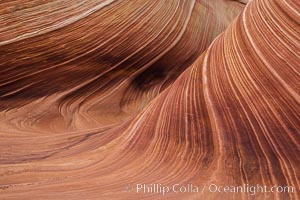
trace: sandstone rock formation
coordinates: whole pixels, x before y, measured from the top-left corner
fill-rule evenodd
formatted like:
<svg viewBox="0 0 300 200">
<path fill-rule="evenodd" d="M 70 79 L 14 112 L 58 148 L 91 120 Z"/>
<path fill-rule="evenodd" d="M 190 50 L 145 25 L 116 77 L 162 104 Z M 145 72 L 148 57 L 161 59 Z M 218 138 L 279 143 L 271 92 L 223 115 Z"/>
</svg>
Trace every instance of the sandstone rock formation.
<svg viewBox="0 0 300 200">
<path fill-rule="evenodd" d="M 299 199 L 300 153 L 300 96 L 300 78 L 299 74 L 300 52 L 300 3 L 295 0 L 256 0 L 248 1 L 210 0 L 108 0 L 82 1 L 77 0 L 57 1 L 17 0 L 0 2 L 0 199 L 75 199 L 252 199 Z M 175 184 L 205 186 L 213 183 L 219 185 L 241 185 L 292 186 L 296 189 L 293 193 L 280 192 L 258 193 L 254 195 L 247 193 L 187 192 L 162 194 L 125 191 L 125 187 L 133 187 L 137 183 L 171 185 Z"/>
</svg>

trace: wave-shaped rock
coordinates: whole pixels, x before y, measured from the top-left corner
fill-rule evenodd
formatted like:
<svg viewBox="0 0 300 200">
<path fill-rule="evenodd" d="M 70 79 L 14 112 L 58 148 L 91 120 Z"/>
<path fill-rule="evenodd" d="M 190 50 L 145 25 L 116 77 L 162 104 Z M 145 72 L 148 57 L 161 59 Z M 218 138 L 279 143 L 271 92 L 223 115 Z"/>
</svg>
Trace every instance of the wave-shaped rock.
<svg viewBox="0 0 300 200">
<path fill-rule="evenodd" d="M 295 1 L 254 0 L 245 5 L 248 1 L 206 0 L 147 1 L 143 0 L 101 1 L 31 1 L 20 0 L 0 2 L 0 43 L 0 197 L 4 199 L 232 199 L 297 199 L 299 195 L 299 156 L 300 150 L 299 91 L 299 3 Z M 238 185 L 294 186 L 294 193 L 258 193 L 253 197 L 250 192 L 232 193 L 215 193 L 208 190 L 211 183 L 225 186 Z M 169 193 L 163 196 L 159 192 L 138 193 L 124 190 L 142 183 L 168 185 L 180 184 L 185 185 L 192 183 L 202 189 L 198 192 Z"/>
</svg>

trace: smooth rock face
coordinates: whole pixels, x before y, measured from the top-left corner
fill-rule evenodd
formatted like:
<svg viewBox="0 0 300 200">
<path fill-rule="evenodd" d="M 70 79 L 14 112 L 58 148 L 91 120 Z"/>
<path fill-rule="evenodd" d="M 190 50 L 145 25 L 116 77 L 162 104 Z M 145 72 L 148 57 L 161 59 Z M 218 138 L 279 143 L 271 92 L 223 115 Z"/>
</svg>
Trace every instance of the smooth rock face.
<svg viewBox="0 0 300 200">
<path fill-rule="evenodd" d="M 22 200 L 53 199 L 73 200 L 90 199 L 290 199 L 300 199 L 300 115 L 300 16 L 300 2 L 295 0 L 253 0 L 249 1 L 209 0 L 70 0 L 62 1 L 14 0 L 16 1 L 0 1 L 0 199 L 18 199 Z M 293 186 L 293 192 L 235 192 L 213 192 L 213 184 L 224 187 L 229 186 L 261 185 L 269 188 L 273 186 Z"/>
</svg>

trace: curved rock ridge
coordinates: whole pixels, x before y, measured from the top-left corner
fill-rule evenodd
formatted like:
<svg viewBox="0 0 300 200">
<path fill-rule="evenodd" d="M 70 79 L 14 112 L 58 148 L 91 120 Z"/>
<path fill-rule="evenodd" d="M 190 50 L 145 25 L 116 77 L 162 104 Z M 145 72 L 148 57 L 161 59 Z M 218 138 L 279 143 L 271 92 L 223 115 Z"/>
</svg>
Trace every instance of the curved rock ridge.
<svg viewBox="0 0 300 200">
<path fill-rule="evenodd" d="M 1 22 L 0 47 L 0 198 L 8 199 L 146 199 L 299 199 L 300 155 L 300 78 L 299 74 L 300 52 L 300 2 L 291 0 L 256 0 L 248 1 L 206 0 L 147 1 L 143 0 L 103 1 L 42 1 L 22 1 L 0 2 L 1 17 L 7 20 Z M 225 193 L 212 192 L 207 189 L 212 184 L 227 186 L 262 185 L 269 188 L 273 186 L 293 186 L 294 192 L 257 192 L 254 196 L 251 192 Z M 157 192 L 135 192 L 136 184 L 158 184 L 170 187 L 175 184 L 200 186 L 199 192 L 171 192 L 164 195 Z M 25 2 L 20 9 L 14 9 L 19 2 Z"/>
<path fill-rule="evenodd" d="M 0 109 L 3 113 L 1 131 L 22 132 L 27 131 L 61 133 L 68 131 L 78 131 L 108 126 L 124 122 L 137 113 L 150 101 L 173 82 L 209 45 L 218 34 L 223 31 L 244 6 L 236 2 L 220 1 L 216 2 L 187 0 L 169 1 L 132 0 L 112 1 L 22 1 L 4 2 L 0 4 L 1 27 L 0 36 L 0 103 Z M 223 17 L 215 14 L 221 12 Z"/>
</svg>

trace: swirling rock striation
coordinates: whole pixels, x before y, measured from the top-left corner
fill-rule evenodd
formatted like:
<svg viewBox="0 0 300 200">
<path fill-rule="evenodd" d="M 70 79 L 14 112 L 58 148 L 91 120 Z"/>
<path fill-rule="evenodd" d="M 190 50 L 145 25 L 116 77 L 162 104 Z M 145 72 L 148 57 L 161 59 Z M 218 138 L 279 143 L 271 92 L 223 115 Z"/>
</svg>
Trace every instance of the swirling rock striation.
<svg viewBox="0 0 300 200">
<path fill-rule="evenodd" d="M 300 85 L 299 2 L 290 0 L 251 0 L 245 7 L 246 1 L 206 0 L 147 1 L 143 0 L 101 1 L 32 1 L 19 0 L 0 2 L 0 43 L 0 170 L 1 198 L 6 199 L 197 199 L 299 199 L 299 166 L 300 140 L 299 101 Z M 288 185 L 296 187 L 294 193 L 257 193 L 254 197 L 247 193 L 211 193 L 207 191 L 198 193 L 170 193 L 164 196 L 155 193 L 141 194 L 124 191 L 125 186 L 138 183 L 183 184 L 208 185 L 212 183 L 220 185 Z"/>
</svg>

